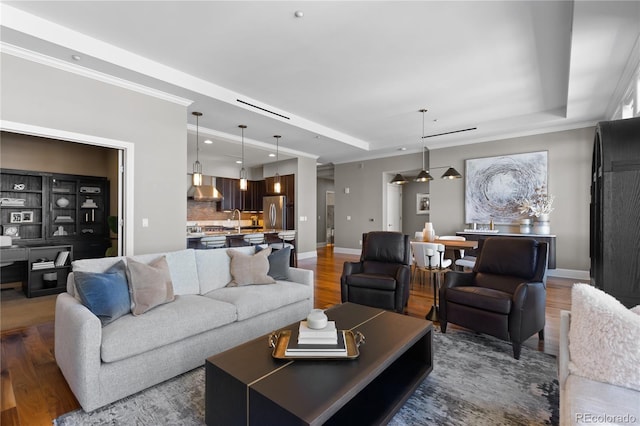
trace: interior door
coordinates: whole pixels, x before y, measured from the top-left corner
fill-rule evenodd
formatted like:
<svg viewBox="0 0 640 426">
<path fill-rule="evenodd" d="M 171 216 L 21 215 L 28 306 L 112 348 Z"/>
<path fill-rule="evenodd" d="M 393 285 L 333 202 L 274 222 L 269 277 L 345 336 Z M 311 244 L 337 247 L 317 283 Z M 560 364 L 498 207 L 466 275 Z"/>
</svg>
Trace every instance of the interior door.
<svg viewBox="0 0 640 426">
<path fill-rule="evenodd" d="M 402 187 L 399 185 L 387 184 L 387 203 L 386 210 L 387 222 L 386 231 L 401 231 L 402 215 Z"/>
</svg>

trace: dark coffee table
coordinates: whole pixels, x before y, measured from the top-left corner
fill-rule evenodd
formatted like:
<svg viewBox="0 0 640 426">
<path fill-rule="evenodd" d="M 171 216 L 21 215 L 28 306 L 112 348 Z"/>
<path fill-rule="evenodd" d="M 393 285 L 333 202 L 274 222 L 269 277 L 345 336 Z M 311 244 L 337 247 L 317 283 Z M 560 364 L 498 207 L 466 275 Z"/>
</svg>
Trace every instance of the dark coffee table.
<svg viewBox="0 0 640 426">
<path fill-rule="evenodd" d="M 431 322 L 383 310 L 350 303 L 346 303 L 326 310 L 329 319 L 335 321 L 339 329 L 361 331 L 367 342 L 360 347 L 360 356 L 354 360 L 274 360 L 267 335 L 206 359 L 205 421 L 209 425 L 265 425 L 376 424 L 388 422 L 431 371 L 433 363 Z M 295 323 L 282 329 L 293 329 L 299 325 Z"/>
</svg>

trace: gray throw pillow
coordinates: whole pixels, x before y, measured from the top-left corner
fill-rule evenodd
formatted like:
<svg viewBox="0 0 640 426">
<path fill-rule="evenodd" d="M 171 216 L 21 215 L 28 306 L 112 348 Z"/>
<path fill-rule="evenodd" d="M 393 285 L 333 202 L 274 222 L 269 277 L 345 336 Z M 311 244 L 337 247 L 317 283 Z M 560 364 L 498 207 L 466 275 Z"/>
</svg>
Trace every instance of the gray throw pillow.
<svg viewBox="0 0 640 426">
<path fill-rule="evenodd" d="M 272 284 L 276 281 L 267 274 L 269 267 L 268 257 L 271 252 L 271 247 L 251 255 L 245 254 L 232 249 L 226 251 L 231 258 L 230 267 L 230 272 L 233 280 L 227 285 L 228 287 L 261 284 Z"/>
<path fill-rule="evenodd" d="M 142 263 L 129 258 L 127 260 L 127 272 L 132 302 L 132 311 L 133 315 L 140 315 L 153 308 L 160 305 L 174 300 L 173 286 L 168 265 L 165 255 L 147 264 Z"/>
<path fill-rule="evenodd" d="M 290 257 L 291 249 L 290 247 L 285 247 L 285 248 L 273 251 L 268 257 L 269 267 L 268 275 L 277 280 L 288 280 L 289 278 Z"/>
</svg>

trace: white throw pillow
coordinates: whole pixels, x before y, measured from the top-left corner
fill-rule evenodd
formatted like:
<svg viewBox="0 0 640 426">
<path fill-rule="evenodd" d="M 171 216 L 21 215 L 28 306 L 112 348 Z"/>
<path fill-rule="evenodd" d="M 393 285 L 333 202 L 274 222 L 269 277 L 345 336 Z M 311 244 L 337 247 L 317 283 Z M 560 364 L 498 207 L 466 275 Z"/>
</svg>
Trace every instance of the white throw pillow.
<svg viewBox="0 0 640 426">
<path fill-rule="evenodd" d="M 576 283 L 572 289 L 571 323 L 569 332 L 570 372 L 594 380 L 634 389 L 640 391 L 640 316 L 628 309 L 612 296 L 588 284 Z"/>
</svg>

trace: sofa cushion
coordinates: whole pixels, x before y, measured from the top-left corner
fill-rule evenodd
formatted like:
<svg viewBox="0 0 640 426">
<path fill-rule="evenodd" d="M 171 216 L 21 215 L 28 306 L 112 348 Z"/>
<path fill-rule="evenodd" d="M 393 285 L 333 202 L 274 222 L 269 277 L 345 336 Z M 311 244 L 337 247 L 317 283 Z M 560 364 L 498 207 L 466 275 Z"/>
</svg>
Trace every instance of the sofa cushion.
<svg viewBox="0 0 640 426">
<path fill-rule="evenodd" d="M 95 315 L 99 318 L 103 326 L 104 326 L 124 315 L 131 312 L 131 302 L 126 274 L 126 268 L 124 262 L 120 261 L 103 273 L 81 272 L 76 272 L 75 277 L 78 294 L 82 303 Z"/>
<path fill-rule="evenodd" d="M 268 257 L 271 253 L 271 247 L 252 254 L 246 254 L 230 249 L 227 252 L 231 259 L 230 266 L 230 271 L 233 278 L 227 286 L 241 286 L 248 285 L 271 284 L 275 283 L 275 280 L 266 274 L 269 270 L 269 264 Z"/>
<path fill-rule="evenodd" d="M 199 282 L 199 277 L 196 265 L 196 250 L 190 249 L 186 249 L 164 254 L 163 253 L 147 254 L 133 256 L 129 257 L 143 263 L 148 263 L 165 254 L 173 285 L 174 294 L 178 295 L 185 294 L 199 294 L 200 287 Z M 90 272 L 102 273 L 121 260 L 127 263 L 127 258 L 122 256 L 120 257 L 109 257 L 93 259 L 86 259 L 78 260 L 73 262 L 73 271 Z M 67 287 L 67 292 L 76 297 L 75 287 L 72 285 Z"/>
<path fill-rule="evenodd" d="M 173 286 L 169 268 L 164 255 L 148 264 L 143 263 L 133 259 L 128 259 L 127 266 L 127 276 L 131 294 L 132 306 L 131 310 L 133 315 L 140 315 L 157 306 L 174 300 Z"/>
<path fill-rule="evenodd" d="M 205 296 L 209 298 L 229 303 L 236 305 L 238 322 L 264 313 L 269 312 L 290 304 L 305 300 L 310 298 L 309 286 L 287 281 L 277 281 L 274 285 L 259 286 L 226 287 L 209 292 Z"/>
<path fill-rule="evenodd" d="M 233 305 L 209 298 L 197 295 L 180 295 L 171 303 L 159 306 L 140 316 L 126 315 L 106 326 L 102 330 L 101 358 L 103 362 L 114 362 L 134 356 L 190 337 L 203 332 L 234 322 L 236 318 L 236 309 Z"/>
<path fill-rule="evenodd" d="M 640 418 L 640 394 L 636 391 L 623 387 L 617 386 L 575 375 L 569 375 L 560 394 L 561 404 L 560 425 L 581 425 L 592 424 L 596 425 L 633 424 Z M 635 418 L 636 420 L 629 420 Z"/>
<path fill-rule="evenodd" d="M 230 264 L 230 258 L 227 254 L 227 249 L 210 249 L 208 250 L 195 250 L 196 263 L 197 267 L 197 272 L 200 285 L 200 294 L 204 294 L 216 289 L 224 287 L 231 281 Z M 255 248 L 251 246 L 235 248 L 233 249 L 237 251 L 248 254 L 254 254 Z"/>
<path fill-rule="evenodd" d="M 578 283 L 573 286 L 572 293 L 571 324 L 569 330 L 569 349 L 570 355 L 569 372 L 594 380 L 634 389 L 640 391 L 640 341 L 640 316 L 628 309 L 612 296 L 588 284 Z"/>
</svg>

